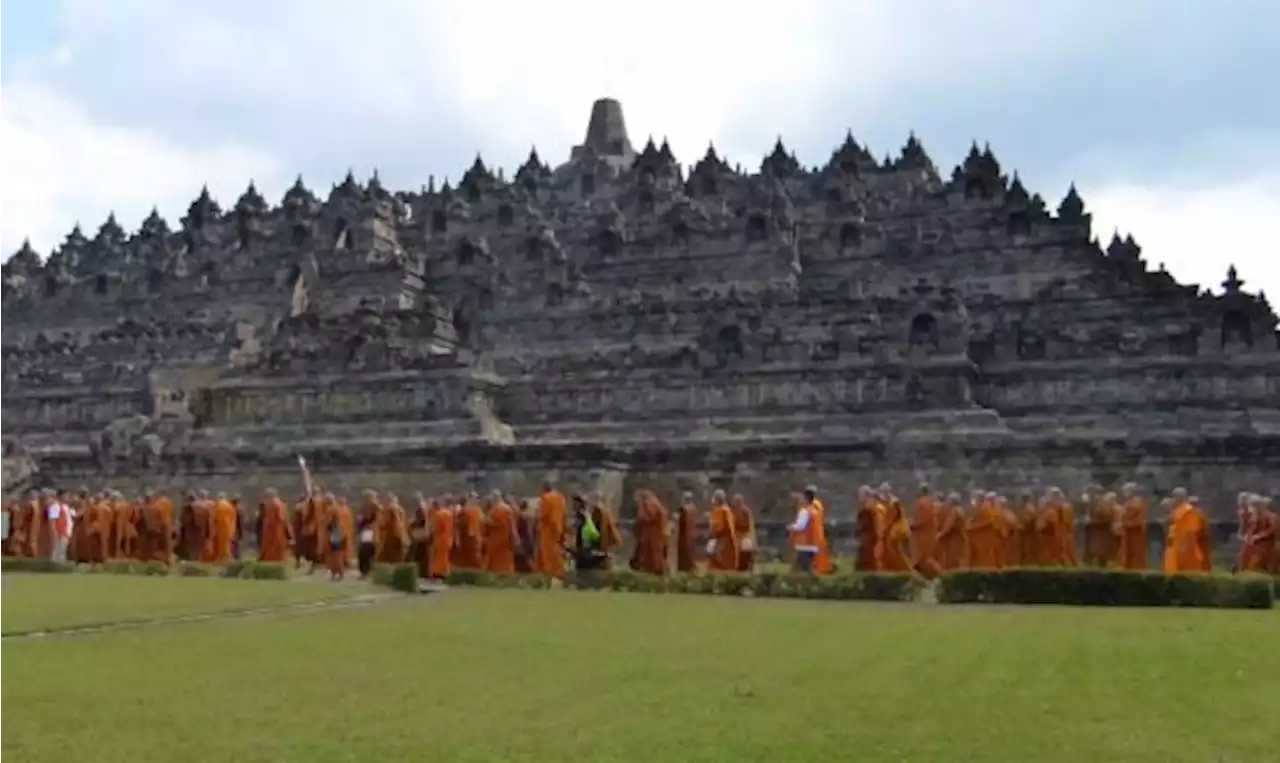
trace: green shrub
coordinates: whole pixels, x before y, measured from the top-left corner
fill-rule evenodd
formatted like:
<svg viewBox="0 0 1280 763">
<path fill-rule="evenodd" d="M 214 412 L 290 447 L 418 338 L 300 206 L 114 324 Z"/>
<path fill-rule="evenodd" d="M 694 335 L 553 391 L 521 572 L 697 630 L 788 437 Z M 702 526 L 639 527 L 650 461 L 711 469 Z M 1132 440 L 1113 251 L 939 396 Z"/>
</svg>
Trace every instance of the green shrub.
<svg viewBox="0 0 1280 763">
<path fill-rule="evenodd" d="M 939 581 L 937 595 L 940 603 L 1050 604 L 1089 606 L 1129 606 L 1134 607 L 1175 606 L 1231 608 L 1270 608 L 1274 601 L 1274 583 L 1265 576 L 1206 574 L 1166 575 L 1160 572 L 1083 569 L 1012 569 L 997 571 L 968 570 L 947 573 Z"/>
<path fill-rule="evenodd" d="M 76 571 L 73 564 L 56 562 L 51 559 L 26 557 L 4 557 L 0 563 L 0 572 L 31 573 L 70 573 Z"/>
<path fill-rule="evenodd" d="M 407 593 L 415 593 L 419 592 L 418 579 L 418 565 L 405 563 L 376 565 L 373 571 L 373 580 L 375 584 L 391 588 L 395 590 Z"/>
<path fill-rule="evenodd" d="M 122 575 L 127 575 L 142 574 L 142 563 L 129 560 L 109 560 L 97 569 L 104 573 Z"/>
<path fill-rule="evenodd" d="M 272 580 L 281 581 L 288 580 L 289 576 L 288 567 L 281 563 L 255 562 L 247 562 L 247 575 L 243 574 L 240 576 L 260 580 Z"/>
<path fill-rule="evenodd" d="M 177 574 L 182 577 L 208 577 L 219 576 L 222 574 L 222 570 L 212 566 L 204 564 L 184 561 L 178 563 L 176 570 Z"/>
<path fill-rule="evenodd" d="M 563 586 L 568 589 L 592 591 L 618 591 L 640 593 L 679 593 L 695 595 L 739 596 L 852 600 L 915 601 L 926 583 L 916 576 L 904 574 L 878 574 L 868 575 L 848 574 L 820 577 L 788 573 L 749 574 L 732 572 L 659 576 L 622 569 L 615 570 L 568 571 L 563 578 Z M 546 588 L 553 586 L 552 579 L 542 575 L 502 575 L 484 572 L 458 570 L 446 580 L 451 586 Z"/>
</svg>

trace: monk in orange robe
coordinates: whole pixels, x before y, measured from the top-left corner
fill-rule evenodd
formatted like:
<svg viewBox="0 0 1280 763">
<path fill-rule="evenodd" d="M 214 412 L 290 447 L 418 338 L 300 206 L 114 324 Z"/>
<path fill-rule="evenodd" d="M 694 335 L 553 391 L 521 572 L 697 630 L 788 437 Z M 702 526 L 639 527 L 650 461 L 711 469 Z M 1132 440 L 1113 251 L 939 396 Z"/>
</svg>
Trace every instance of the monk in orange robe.
<svg viewBox="0 0 1280 763">
<path fill-rule="evenodd" d="M 490 572 L 504 574 L 514 574 L 516 570 L 516 552 L 520 544 L 515 510 L 504 499 L 501 493 L 495 491 L 490 498 L 485 528 L 485 569 Z"/>
<path fill-rule="evenodd" d="M 1018 546 L 1015 565 L 1021 567 L 1033 567 L 1037 565 L 1037 536 L 1035 525 L 1038 509 L 1034 498 L 1030 492 L 1024 491 L 1017 500 L 1017 508 L 1013 511 L 1017 530 Z"/>
<path fill-rule="evenodd" d="M 1198 515 L 1200 523 L 1200 532 L 1197 539 L 1201 551 L 1202 571 L 1207 572 L 1212 571 L 1212 526 L 1207 513 L 1204 509 L 1201 500 L 1197 497 L 1193 496 L 1188 499 L 1193 509 Z"/>
<path fill-rule="evenodd" d="M 454 567 L 466 570 L 480 570 L 485 568 L 484 551 L 485 526 L 486 522 L 484 514 L 478 502 L 478 496 L 471 492 L 458 515 L 456 560 Z"/>
<path fill-rule="evenodd" d="M 1076 536 L 1077 532 L 1078 516 L 1072 502 L 1064 498 L 1058 505 L 1061 516 L 1061 532 L 1059 538 L 1061 546 L 1059 554 L 1062 560 L 1061 565 L 1068 567 L 1079 567 L 1079 560 Z"/>
<path fill-rule="evenodd" d="M 259 560 L 266 563 L 284 563 L 293 541 L 293 535 L 289 520 L 287 508 L 275 489 L 269 487 L 264 493 L 259 508 Z"/>
<path fill-rule="evenodd" d="M 859 488 L 854 531 L 857 544 L 855 563 L 855 569 L 864 572 L 871 572 L 883 569 L 885 531 L 887 527 L 887 507 L 880 502 L 869 486 L 864 485 Z"/>
<path fill-rule="evenodd" d="M 15 505 L 12 513 L 13 521 L 10 529 L 11 533 L 8 543 L 9 552 L 12 556 L 21 557 L 26 557 L 30 555 L 29 533 L 33 523 L 36 497 L 34 491 L 30 491 L 26 497 Z"/>
<path fill-rule="evenodd" d="M 431 532 L 431 548 L 428 573 L 430 578 L 441 579 L 450 575 L 452 571 L 452 552 L 455 540 L 455 513 L 451 506 L 446 504 L 433 507 L 429 515 Z"/>
<path fill-rule="evenodd" d="M 408 548 L 407 519 L 396 495 L 388 493 L 385 504 L 381 505 L 376 523 L 375 558 L 380 564 L 397 564 L 402 563 Z"/>
<path fill-rule="evenodd" d="M 1112 492 L 1107 492 L 1100 495 L 1092 495 L 1089 505 L 1089 513 L 1086 517 L 1084 562 L 1088 567 L 1105 568 L 1109 566 L 1116 555 L 1116 550 L 1119 540 L 1117 529 L 1120 511 L 1116 494 Z"/>
<path fill-rule="evenodd" d="M 115 521 L 115 533 L 117 541 L 116 557 L 122 559 L 138 559 L 138 509 L 133 503 L 126 500 L 123 495 L 113 490 L 111 496 L 112 510 Z"/>
<path fill-rule="evenodd" d="M 667 571 L 667 542 L 669 534 L 667 511 L 652 490 L 638 490 L 634 496 L 636 511 L 634 526 L 635 547 L 631 561 L 631 567 L 638 571 L 656 575 L 664 575 Z"/>
<path fill-rule="evenodd" d="M 616 514 L 608 506 L 602 491 L 596 491 L 592 494 L 590 503 L 592 519 L 600 533 L 599 550 L 605 555 L 600 569 L 612 569 L 613 559 L 613 553 L 622 546 L 624 540 Z"/>
<path fill-rule="evenodd" d="M 911 534 L 909 523 L 898 499 L 894 498 L 888 502 L 886 509 L 882 564 L 882 571 L 899 573 L 912 571 L 910 543 Z"/>
<path fill-rule="evenodd" d="M 1063 537 L 1063 513 L 1060 508 L 1060 504 L 1065 502 L 1065 497 L 1058 488 L 1051 488 L 1042 502 L 1036 521 L 1037 547 L 1037 567 L 1059 567 L 1064 565 L 1063 550 L 1065 543 Z"/>
<path fill-rule="evenodd" d="M 81 501 L 84 508 L 79 523 L 84 526 L 85 537 L 83 541 L 83 561 L 90 564 L 102 564 L 108 559 L 109 551 L 107 545 L 110 539 L 109 528 L 103 528 L 103 516 L 110 516 L 102 507 L 101 502 L 95 497 L 86 497 Z"/>
<path fill-rule="evenodd" d="M 732 510 L 727 503 L 725 492 L 718 489 L 712 494 L 709 518 L 709 540 L 707 545 L 708 569 L 714 571 L 736 571 L 738 564 L 739 543 L 736 536 Z"/>
<path fill-rule="evenodd" d="M 977 490 L 970 502 L 972 512 L 967 525 L 967 534 L 969 546 L 969 568 L 991 570 L 1001 567 L 1000 555 L 1001 540 L 999 536 L 999 525 L 1000 519 L 995 501 L 982 492 Z"/>
<path fill-rule="evenodd" d="M 914 517 L 911 523 L 912 567 L 928 579 L 936 578 L 943 569 L 937 555 L 939 535 L 939 515 L 936 500 L 929 486 L 925 484 L 920 486 L 915 503 Z"/>
<path fill-rule="evenodd" d="M 229 563 L 233 559 L 232 546 L 236 530 L 237 513 L 234 505 L 229 499 L 226 493 L 219 493 L 212 510 L 212 543 L 206 542 L 207 553 L 204 561 L 212 563 L 223 564 Z"/>
<path fill-rule="evenodd" d="M 1206 564 L 1200 538 L 1204 531 L 1202 516 L 1191 502 L 1184 489 L 1176 488 L 1171 495 L 1172 509 L 1169 520 L 1163 564 L 1164 571 L 1170 574 L 1177 573 L 1200 572 L 1205 570 Z"/>
<path fill-rule="evenodd" d="M 100 564 L 111 560 L 115 554 L 114 539 L 115 516 L 112 504 L 103 494 L 99 493 L 92 497 L 91 502 L 93 509 L 91 519 L 94 561 Z"/>
<path fill-rule="evenodd" d="M 325 553 L 325 565 L 330 575 L 329 579 L 336 582 L 344 579 L 347 565 L 347 550 L 350 544 L 347 535 L 351 523 L 343 520 L 342 506 L 333 492 L 326 492 L 319 505 L 324 508 L 316 512 L 316 516 L 321 517 L 322 524 L 317 527 L 317 536 Z"/>
<path fill-rule="evenodd" d="M 1126 483 L 1122 488 L 1123 505 L 1120 516 L 1120 549 L 1117 567 L 1127 570 L 1145 570 L 1149 567 L 1148 511 L 1146 502 L 1139 493 L 1137 483 Z"/>
<path fill-rule="evenodd" d="M 757 532 L 754 512 L 747 506 L 744 495 L 734 494 L 729 502 L 734 517 L 735 533 L 739 543 L 738 570 L 744 572 L 749 572 L 753 570 L 757 543 Z M 815 567 L 819 566 L 815 559 Z"/>
<path fill-rule="evenodd" d="M 564 557 L 566 526 L 566 503 L 564 495 L 556 489 L 551 481 L 547 481 L 541 494 L 538 508 L 537 545 L 535 556 L 535 567 L 538 572 L 545 575 L 563 576 L 565 570 Z"/>
<path fill-rule="evenodd" d="M 696 504 L 692 493 L 687 491 L 683 493 L 681 505 L 677 513 L 676 562 L 676 569 L 680 572 L 691 572 L 697 569 L 698 530 L 701 523 L 700 512 Z"/>
<path fill-rule="evenodd" d="M 817 495 L 817 488 L 813 485 L 807 485 L 803 493 L 803 498 L 813 513 L 813 531 L 818 548 L 818 552 L 813 564 L 812 575 L 826 575 L 834 571 L 835 566 L 831 557 L 826 531 L 826 521 L 827 513 L 825 504 Z M 887 489 L 887 484 L 882 486 Z"/>
<path fill-rule="evenodd" d="M 967 564 L 967 538 L 965 532 L 967 521 L 961 503 L 961 496 L 953 490 L 938 504 L 936 555 L 940 567 L 942 571 L 963 569 Z"/>
<path fill-rule="evenodd" d="M 172 565 L 174 558 L 174 540 L 175 536 L 174 515 L 174 508 L 171 500 L 167 495 L 159 494 L 154 497 L 153 510 L 158 529 L 154 548 L 156 560 L 168 565 Z"/>
<path fill-rule="evenodd" d="M 156 551 L 156 534 L 158 530 L 158 519 L 154 514 L 152 504 L 152 494 L 150 490 L 144 490 L 140 500 L 135 504 L 137 508 L 137 560 L 141 562 L 148 562 L 155 561 Z"/>
<path fill-rule="evenodd" d="M 1252 495 L 1249 504 L 1249 535 L 1243 540 L 1251 551 L 1248 557 L 1248 566 L 1243 568 L 1243 572 L 1271 572 L 1271 563 L 1276 554 L 1275 513 L 1267 509 L 1267 500 L 1259 495 Z"/>
</svg>

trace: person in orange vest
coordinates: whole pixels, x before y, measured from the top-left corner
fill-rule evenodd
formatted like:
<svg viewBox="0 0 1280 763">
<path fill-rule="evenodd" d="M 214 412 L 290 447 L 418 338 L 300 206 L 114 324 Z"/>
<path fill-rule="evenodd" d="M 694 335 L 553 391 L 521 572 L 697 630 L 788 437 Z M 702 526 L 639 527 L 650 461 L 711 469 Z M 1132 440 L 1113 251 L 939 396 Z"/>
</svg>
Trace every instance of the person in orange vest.
<svg viewBox="0 0 1280 763">
<path fill-rule="evenodd" d="M 806 493 L 805 498 L 798 503 L 796 519 L 788 528 L 795 540 L 794 548 L 797 568 L 804 573 L 813 574 L 815 562 L 820 551 L 819 534 L 821 517 L 813 506 L 811 494 Z"/>
</svg>

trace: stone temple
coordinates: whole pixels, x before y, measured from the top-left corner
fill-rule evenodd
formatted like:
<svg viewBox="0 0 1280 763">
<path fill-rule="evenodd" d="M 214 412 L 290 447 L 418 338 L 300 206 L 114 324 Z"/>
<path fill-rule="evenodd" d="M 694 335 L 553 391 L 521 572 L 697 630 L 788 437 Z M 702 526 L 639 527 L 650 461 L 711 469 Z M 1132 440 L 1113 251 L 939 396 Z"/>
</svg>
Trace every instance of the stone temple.
<svg viewBox="0 0 1280 763">
<path fill-rule="evenodd" d="M 45 261 L 26 245 L 3 266 L 3 408 L 6 482 L 48 485 L 228 489 L 250 496 L 262 485 L 299 490 L 298 454 L 305 456 L 322 482 L 352 495 L 365 486 L 402 495 L 497 487 L 532 495 L 549 471 L 572 489 L 601 488 L 616 504 L 636 486 L 654 487 L 673 505 L 680 489 L 742 491 L 768 516 L 781 516 L 788 491 L 815 482 L 838 517 L 850 513 L 857 485 L 888 480 L 907 493 L 922 479 L 944 488 L 1067 489 L 1136 479 L 1155 492 L 1185 483 L 1225 519 L 1238 489 L 1276 490 L 1280 476 L 1280 347 L 1274 310 L 1231 270 L 1219 295 L 1151 269 L 1132 237 L 1098 245 L 1081 195 L 1070 188 L 1055 210 L 977 145 L 954 171 L 942 176 L 913 135 L 894 157 L 878 160 L 849 134 L 822 167 L 804 167 L 779 141 L 753 172 L 731 166 L 712 148 L 687 172 L 665 143 L 634 148 L 616 100 L 594 103 L 586 138 L 555 168 L 534 151 L 510 178 L 477 159 L 455 182 L 402 193 L 348 176 L 321 199 L 300 180 L 273 206 L 251 184 L 228 210 L 202 191 L 175 227 L 154 212 L 130 233 L 112 217 L 88 236 L 78 225 Z"/>
</svg>

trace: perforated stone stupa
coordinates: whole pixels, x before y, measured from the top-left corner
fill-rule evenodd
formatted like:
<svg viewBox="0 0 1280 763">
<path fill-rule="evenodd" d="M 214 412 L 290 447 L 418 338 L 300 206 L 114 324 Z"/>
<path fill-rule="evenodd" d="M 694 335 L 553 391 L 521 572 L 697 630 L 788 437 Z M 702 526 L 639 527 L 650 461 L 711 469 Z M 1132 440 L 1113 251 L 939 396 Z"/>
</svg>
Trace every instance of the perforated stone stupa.
<svg viewBox="0 0 1280 763">
<path fill-rule="evenodd" d="M 753 173 L 736 170 L 711 149 L 686 172 L 665 142 L 633 148 L 617 101 L 601 100 L 570 160 L 553 169 L 534 151 L 509 179 L 478 157 L 457 182 L 401 193 L 348 176 L 321 200 L 299 179 L 274 207 L 251 185 L 227 210 L 203 190 L 173 228 L 154 211 L 131 233 L 111 217 L 89 236 L 78 225 L 46 260 L 26 245 L 3 266 L 3 432 L 7 464 L 47 484 L 253 489 L 298 486 L 296 455 L 304 454 L 324 481 L 350 492 L 366 486 L 410 494 L 490 486 L 528 493 L 552 469 L 570 483 L 604 489 L 615 501 L 642 484 L 665 492 L 721 486 L 744 492 L 769 514 L 797 484 L 817 483 L 839 512 L 850 508 L 857 484 L 887 479 L 909 491 L 921 479 L 956 489 L 976 484 L 1009 491 L 1137 479 L 1156 491 L 1184 483 L 1228 514 L 1237 488 L 1270 489 L 1280 469 L 1280 348 L 1273 309 L 1232 271 L 1217 295 L 1151 270 L 1132 237 L 1097 243 L 1083 199 L 1072 187 L 1054 210 L 978 145 L 945 177 L 912 135 L 895 158 L 878 161 L 850 133 L 822 167 L 807 168 L 778 141 Z"/>
</svg>

